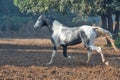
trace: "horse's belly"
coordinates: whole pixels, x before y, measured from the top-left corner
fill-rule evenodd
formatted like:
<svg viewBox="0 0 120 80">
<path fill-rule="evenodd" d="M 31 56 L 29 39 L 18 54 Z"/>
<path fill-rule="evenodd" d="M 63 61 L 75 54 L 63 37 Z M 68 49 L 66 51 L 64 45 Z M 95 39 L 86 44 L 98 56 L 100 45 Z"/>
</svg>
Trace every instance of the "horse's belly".
<svg viewBox="0 0 120 80">
<path fill-rule="evenodd" d="M 82 42 L 81 39 L 76 39 L 72 41 L 71 41 L 65 44 L 68 45 L 73 45 L 78 44 Z"/>
<path fill-rule="evenodd" d="M 64 38 L 65 39 L 61 39 L 60 43 L 63 45 L 74 45 L 82 42 L 80 38 L 78 38 L 72 39 L 74 38 L 70 39 Z"/>
<path fill-rule="evenodd" d="M 64 43 L 66 45 L 74 45 L 82 42 L 80 36 L 79 38 L 79 34 L 77 33 L 72 34 L 62 35 L 60 36 L 61 42 L 62 45 Z"/>
</svg>

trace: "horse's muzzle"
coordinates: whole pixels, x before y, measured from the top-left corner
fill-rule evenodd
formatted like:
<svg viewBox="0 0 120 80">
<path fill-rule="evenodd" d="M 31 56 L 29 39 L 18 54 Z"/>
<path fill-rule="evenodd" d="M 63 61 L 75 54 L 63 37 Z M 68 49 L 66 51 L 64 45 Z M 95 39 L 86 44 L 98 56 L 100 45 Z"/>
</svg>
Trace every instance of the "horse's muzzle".
<svg viewBox="0 0 120 80">
<path fill-rule="evenodd" d="M 38 28 L 36 27 L 34 27 L 35 32 Z"/>
<path fill-rule="evenodd" d="M 37 29 L 38 28 L 34 28 L 35 32 Z"/>
</svg>

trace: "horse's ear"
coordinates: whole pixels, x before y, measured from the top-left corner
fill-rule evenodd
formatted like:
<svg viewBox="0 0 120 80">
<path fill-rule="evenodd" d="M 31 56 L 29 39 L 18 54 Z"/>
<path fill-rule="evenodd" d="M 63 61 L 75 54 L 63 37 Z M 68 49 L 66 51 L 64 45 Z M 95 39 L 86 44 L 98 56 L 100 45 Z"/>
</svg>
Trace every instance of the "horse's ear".
<svg viewBox="0 0 120 80">
<path fill-rule="evenodd" d="M 57 18 L 53 15 L 50 15 L 50 14 L 46 16 L 50 19 L 56 20 L 55 19 Z"/>
<path fill-rule="evenodd" d="M 43 18 L 47 16 L 43 15 L 40 15 L 39 19 L 40 18 Z"/>
<path fill-rule="evenodd" d="M 43 19 L 45 20 L 47 24 L 50 24 L 50 20 L 49 20 L 47 17 Z"/>
<path fill-rule="evenodd" d="M 93 27 L 97 27 L 96 26 L 95 22 L 94 24 L 92 24 Z"/>
</svg>

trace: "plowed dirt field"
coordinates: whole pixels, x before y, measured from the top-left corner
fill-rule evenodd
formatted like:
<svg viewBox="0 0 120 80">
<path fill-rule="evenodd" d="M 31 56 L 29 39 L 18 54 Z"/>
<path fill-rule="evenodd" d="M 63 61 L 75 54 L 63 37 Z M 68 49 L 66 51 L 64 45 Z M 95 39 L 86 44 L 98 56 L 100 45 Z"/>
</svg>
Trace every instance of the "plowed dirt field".
<svg viewBox="0 0 120 80">
<path fill-rule="evenodd" d="M 68 54 L 73 57 L 72 58 L 71 60 L 67 59 L 68 58 L 63 57 L 62 53 L 62 49 L 63 48 L 59 47 L 58 53 L 52 65 L 45 65 L 49 62 L 52 52 L 52 45 L 49 39 L 41 39 L 43 38 L 35 39 L 28 39 L 2 38 L 4 39 L 0 39 L 0 80 L 120 80 L 120 52 L 116 52 L 110 47 L 103 47 L 101 46 L 105 44 L 105 40 L 103 38 L 101 39 L 96 40 L 95 44 L 102 47 L 103 52 L 107 60 L 109 61 L 110 65 L 108 66 L 104 65 L 101 60 L 100 54 L 99 54 L 95 51 L 93 51 L 93 54 L 91 60 L 89 64 L 86 64 L 87 56 L 87 50 L 82 46 L 84 45 L 80 44 L 73 46 L 68 47 Z"/>
</svg>

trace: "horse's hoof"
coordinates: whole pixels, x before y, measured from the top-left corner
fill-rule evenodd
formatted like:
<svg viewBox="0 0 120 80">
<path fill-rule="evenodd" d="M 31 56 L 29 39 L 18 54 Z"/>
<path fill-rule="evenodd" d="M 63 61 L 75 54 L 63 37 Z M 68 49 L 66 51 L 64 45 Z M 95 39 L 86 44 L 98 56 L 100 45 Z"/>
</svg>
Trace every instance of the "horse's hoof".
<svg viewBox="0 0 120 80">
<path fill-rule="evenodd" d="M 87 60 L 86 63 L 89 64 L 90 60 Z"/>
<path fill-rule="evenodd" d="M 87 61 L 86 64 L 89 64 L 89 61 Z"/>
<path fill-rule="evenodd" d="M 68 56 L 68 59 L 72 59 L 71 56 Z"/>
<path fill-rule="evenodd" d="M 109 66 L 109 61 L 107 61 L 106 60 L 105 65 Z"/>
<path fill-rule="evenodd" d="M 49 62 L 48 64 L 47 62 L 47 65 L 51 65 L 52 63 L 53 62 Z"/>
</svg>

